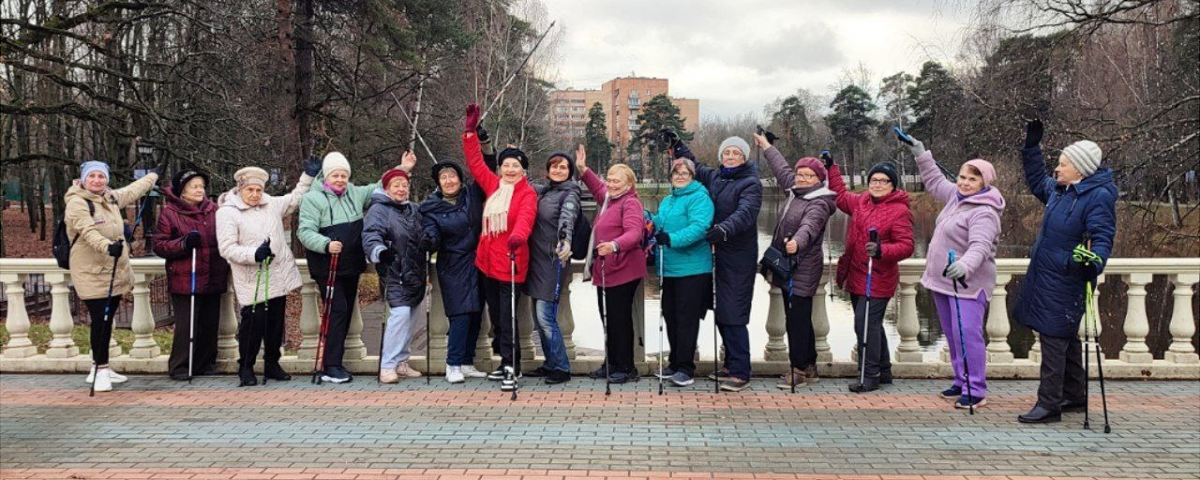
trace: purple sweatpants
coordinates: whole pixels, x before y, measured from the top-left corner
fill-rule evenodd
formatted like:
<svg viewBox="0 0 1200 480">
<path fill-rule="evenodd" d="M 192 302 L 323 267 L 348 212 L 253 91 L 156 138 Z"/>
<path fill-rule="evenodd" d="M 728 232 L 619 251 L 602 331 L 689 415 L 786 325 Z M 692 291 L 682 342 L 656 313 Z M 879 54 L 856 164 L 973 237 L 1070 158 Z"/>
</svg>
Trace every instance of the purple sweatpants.
<svg viewBox="0 0 1200 480">
<path fill-rule="evenodd" d="M 983 335 L 984 325 L 984 315 L 988 304 L 985 293 L 981 291 L 977 299 L 959 298 L 957 303 L 961 308 L 962 323 L 970 374 L 970 389 L 972 397 L 987 398 L 986 374 L 986 363 L 987 353 Z M 962 354 L 955 301 L 953 296 L 932 292 L 941 322 L 942 330 L 947 338 L 951 361 L 955 376 L 953 385 L 963 388 L 963 395 L 968 394 L 964 384 L 965 378 L 962 360 Z"/>
</svg>

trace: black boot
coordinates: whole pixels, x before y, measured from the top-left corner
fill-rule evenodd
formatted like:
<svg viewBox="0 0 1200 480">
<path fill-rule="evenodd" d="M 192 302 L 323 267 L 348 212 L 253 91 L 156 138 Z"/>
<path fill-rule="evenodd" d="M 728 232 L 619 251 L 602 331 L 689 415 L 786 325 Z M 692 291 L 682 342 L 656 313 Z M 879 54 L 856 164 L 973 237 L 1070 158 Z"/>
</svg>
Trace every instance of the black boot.
<svg viewBox="0 0 1200 480">
<path fill-rule="evenodd" d="M 1040 405 L 1036 405 L 1028 413 L 1017 416 L 1020 423 L 1052 423 L 1061 421 L 1061 414 L 1044 408 Z"/>
<path fill-rule="evenodd" d="M 291 376 L 280 366 L 278 362 L 267 362 L 264 368 L 264 377 L 268 379 L 282 381 L 287 381 L 291 379 Z"/>
<path fill-rule="evenodd" d="M 878 390 L 880 387 L 880 381 L 878 377 L 873 378 L 867 377 L 860 383 L 856 381 L 848 385 L 849 391 L 855 393 L 864 393 Z"/>
<path fill-rule="evenodd" d="M 251 386 L 255 386 L 258 384 L 257 379 L 253 371 L 252 367 L 243 365 L 239 367 L 238 375 L 240 382 L 238 387 Z"/>
</svg>

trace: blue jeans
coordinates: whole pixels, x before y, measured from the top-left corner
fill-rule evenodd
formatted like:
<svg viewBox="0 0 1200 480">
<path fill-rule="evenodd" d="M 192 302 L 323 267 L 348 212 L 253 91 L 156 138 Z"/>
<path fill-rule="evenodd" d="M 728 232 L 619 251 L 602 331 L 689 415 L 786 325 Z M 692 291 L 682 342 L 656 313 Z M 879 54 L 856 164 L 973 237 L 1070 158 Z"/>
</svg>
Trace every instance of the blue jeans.
<svg viewBox="0 0 1200 480">
<path fill-rule="evenodd" d="M 409 360 L 411 353 L 409 347 L 413 329 L 413 322 L 411 316 L 412 308 L 407 306 L 389 308 L 389 315 L 384 333 L 383 356 L 381 363 L 381 369 L 394 369 L 399 363 Z"/>
<path fill-rule="evenodd" d="M 466 314 L 453 316 L 449 318 L 450 325 L 447 344 L 447 365 L 453 366 L 474 365 L 476 343 L 481 329 L 481 311 Z"/>
<path fill-rule="evenodd" d="M 543 368 L 554 371 L 570 371 L 569 361 L 566 352 L 565 343 L 558 324 L 556 315 L 558 304 L 535 299 L 535 318 L 542 348 L 545 359 L 543 364 Z"/>
</svg>

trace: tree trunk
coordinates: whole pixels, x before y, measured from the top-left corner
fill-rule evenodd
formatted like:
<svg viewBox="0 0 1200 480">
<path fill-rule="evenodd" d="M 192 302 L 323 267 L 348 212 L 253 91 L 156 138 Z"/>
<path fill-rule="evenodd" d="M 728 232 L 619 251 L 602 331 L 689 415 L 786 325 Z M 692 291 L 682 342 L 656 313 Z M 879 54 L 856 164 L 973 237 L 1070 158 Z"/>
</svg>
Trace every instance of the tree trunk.
<svg viewBox="0 0 1200 480">
<path fill-rule="evenodd" d="M 298 137 L 299 155 L 293 161 L 303 161 L 313 154 L 314 144 L 310 127 L 310 111 L 312 100 L 312 80 L 314 67 L 313 60 L 313 21 L 314 11 L 313 0 L 297 0 L 297 12 L 298 16 L 295 26 L 295 76 L 296 99 L 295 114 Z"/>
</svg>

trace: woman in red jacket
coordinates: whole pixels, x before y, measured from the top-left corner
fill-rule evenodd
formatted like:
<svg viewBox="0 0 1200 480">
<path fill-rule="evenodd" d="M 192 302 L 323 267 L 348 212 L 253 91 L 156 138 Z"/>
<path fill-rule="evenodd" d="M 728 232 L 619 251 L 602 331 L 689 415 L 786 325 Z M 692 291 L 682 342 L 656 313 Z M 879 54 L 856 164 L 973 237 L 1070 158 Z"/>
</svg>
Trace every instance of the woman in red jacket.
<svg viewBox="0 0 1200 480">
<path fill-rule="evenodd" d="M 850 293 L 855 313 L 855 334 L 858 339 L 861 383 L 858 378 L 848 386 L 851 392 L 860 393 L 878 390 L 880 384 L 890 384 L 892 380 L 890 354 L 882 325 L 885 308 L 898 287 L 899 273 L 898 262 L 911 256 L 914 251 L 911 214 L 908 194 L 898 188 L 898 177 L 894 164 L 886 162 L 875 165 L 868 173 L 868 191 L 864 195 L 848 192 L 837 166 L 828 152 L 823 152 L 822 157 L 829 172 L 829 187 L 837 194 L 836 203 L 838 208 L 850 216 L 843 253 L 838 262 L 837 283 Z M 872 271 L 869 297 L 867 293 L 868 268 L 870 263 Z M 863 338 L 863 321 L 867 323 L 866 338 Z M 868 304 L 871 318 L 865 318 Z M 872 238 L 871 231 L 876 231 L 876 237 Z"/>
<path fill-rule="evenodd" d="M 221 297 L 227 290 L 230 266 L 220 255 L 216 238 L 216 212 L 219 206 L 206 197 L 207 175 L 195 169 L 188 168 L 177 172 L 172 179 L 170 188 L 165 191 L 166 203 L 159 217 L 153 247 L 154 253 L 165 259 L 168 278 L 168 290 L 171 295 L 176 320 L 172 350 L 168 362 L 168 373 L 173 380 L 188 380 L 190 375 L 211 375 L 216 373 L 217 347 Z M 195 324 L 192 369 L 189 373 L 189 342 L 193 314 Z M 195 252 L 195 311 L 191 313 L 192 303 L 192 253 Z"/>
<path fill-rule="evenodd" d="M 464 153 L 470 172 L 487 197 L 482 214 L 483 219 L 482 230 L 476 252 L 475 264 L 483 274 L 483 290 L 494 335 L 493 348 L 500 351 L 502 366 L 487 377 L 496 381 L 505 379 L 505 367 L 514 366 L 519 375 L 519 346 L 514 346 L 513 317 L 512 305 L 517 302 L 521 286 L 525 280 L 529 258 L 528 239 L 536 219 L 537 195 L 526 179 L 528 161 L 525 154 L 515 149 L 506 149 L 498 154 L 499 176 L 488 168 L 484 160 L 476 128 L 479 124 L 480 110 L 476 103 L 467 106 L 463 145 Z"/>
</svg>

